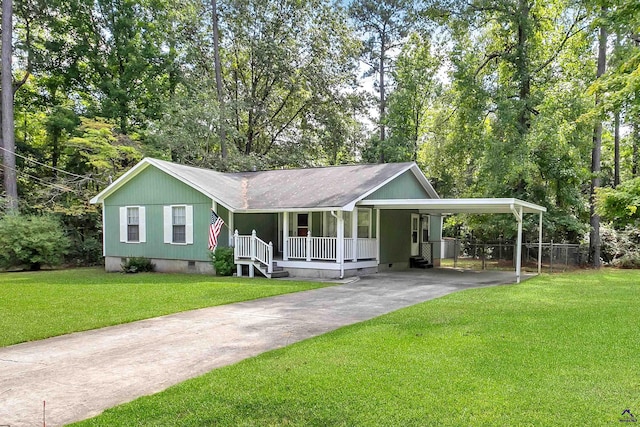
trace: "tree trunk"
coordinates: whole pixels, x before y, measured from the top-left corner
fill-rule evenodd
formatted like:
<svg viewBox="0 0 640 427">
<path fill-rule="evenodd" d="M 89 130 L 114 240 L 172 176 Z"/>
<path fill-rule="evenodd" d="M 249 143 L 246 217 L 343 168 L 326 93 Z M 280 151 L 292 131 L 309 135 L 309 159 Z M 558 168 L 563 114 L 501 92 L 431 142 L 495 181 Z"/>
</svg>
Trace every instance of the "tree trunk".
<svg viewBox="0 0 640 427">
<path fill-rule="evenodd" d="M 2 131 L 3 149 L 4 184 L 7 206 L 8 210 L 18 210 L 17 178 L 15 159 L 14 111 L 13 107 L 14 95 L 12 69 L 12 36 L 13 32 L 12 19 L 13 13 L 12 9 L 13 3 L 11 0 L 3 0 L 2 5 L 2 74 L 1 79 L 2 95 Z"/>
<path fill-rule="evenodd" d="M 386 49 L 384 39 L 384 34 L 381 34 L 381 42 L 379 64 L 379 77 L 380 103 L 379 107 L 380 133 L 380 145 L 379 162 L 384 164 L 385 158 L 384 154 L 385 128 L 385 109 L 386 111 L 384 68 L 384 58 Z"/>
<path fill-rule="evenodd" d="M 633 125 L 632 140 L 632 177 L 638 177 L 639 150 L 640 130 L 640 125 L 635 121 Z"/>
<path fill-rule="evenodd" d="M 595 211 L 595 191 L 601 184 L 600 176 L 601 164 L 602 121 L 599 117 L 594 129 L 591 172 L 592 174 L 590 194 L 590 214 L 591 212 L 590 225 L 591 225 L 589 246 L 592 266 L 595 268 L 600 268 L 600 251 L 601 247 L 600 240 L 600 217 Z M 605 73 L 606 65 L 607 29 L 601 25 L 599 33 L 598 64 L 597 67 L 597 78 L 599 78 Z M 602 97 L 600 93 L 596 93 L 595 107 L 598 111 L 602 101 Z M 603 16 L 606 14 L 607 9 L 603 5 L 601 12 Z"/>
<path fill-rule="evenodd" d="M 614 117 L 614 179 L 613 188 L 617 187 L 620 183 L 620 112 L 616 110 Z"/>
<path fill-rule="evenodd" d="M 220 143 L 221 155 L 222 159 L 226 160 L 227 156 L 226 135 L 226 120 L 225 107 L 223 93 L 223 87 L 221 73 L 221 64 L 219 44 L 219 32 L 217 6 L 217 0 L 211 0 L 212 13 L 213 29 L 214 60 L 216 87 L 218 101 L 220 122 L 218 126 Z"/>
<path fill-rule="evenodd" d="M 530 120 L 529 101 L 531 90 L 531 81 L 527 54 L 528 33 L 530 6 L 527 0 L 519 0 L 518 31 L 518 42 L 516 64 L 519 77 L 519 87 L 520 111 L 518 120 L 519 124 L 519 132 L 522 137 L 527 133 L 530 126 Z"/>
</svg>

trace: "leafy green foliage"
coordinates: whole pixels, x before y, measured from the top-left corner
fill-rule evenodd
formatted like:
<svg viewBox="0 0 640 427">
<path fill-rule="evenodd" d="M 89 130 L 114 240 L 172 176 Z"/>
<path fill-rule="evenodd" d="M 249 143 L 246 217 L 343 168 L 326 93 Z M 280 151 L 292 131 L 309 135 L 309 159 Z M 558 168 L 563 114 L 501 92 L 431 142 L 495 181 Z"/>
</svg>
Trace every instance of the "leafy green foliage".
<svg viewBox="0 0 640 427">
<path fill-rule="evenodd" d="M 431 53 L 432 46 L 428 38 L 421 36 L 417 33 L 412 33 L 402 48 L 396 61 L 394 70 L 392 74 L 395 87 L 388 100 L 388 110 L 386 120 L 389 130 L 389 137 L 380 148 L 383 152 L 383 157 L 388 161 L 416 161 L 419 148 L 419 139 L 424 130 L 428 113 L 432 107 L 439 89 L 439 85 L 436 75 L 441 65 L 442 59 Z"/>
<path fill-rule="evenodd" d="M 215 251 L 210 254 L 211 258 L 217 276 L 230 276 L 234 273 L 235 269 L 234 256 L 234 249 L 227 247 L 218 247 Z"/>
<path fill-rule="evenodd" d="M 155 266 L 150 259 L 143 257 L 131 257 L 126 260 L 121 266 L 124 273 L 135 273 L 154 272 Z"/>
<path fill-rule="evenodd" d="M 70 245 L 69 238 L 64 234 L 61 224 L 51 216 L 7 214 L 0 218 L 0 245 L 3 249 L 0 253 L 0 268 L 7 268 L 26 267 L 32 270 L 38 270 L 43 266 L 56 266 L 62 263 Z"/>
<path fill-rule="evenodd" d="M 549 207 L 553 214 L 547 216 L 548 239 L 574 241 L 581 236 L 584 222 L 588 220 L 583 183 L 588 182 L 593 124 L 585 115 L 592 109 L 593 101 L 584 89 L 593 81 L 590 54 L 590 35 L 579 30 L 586 16 L 563 1 L 515 2 L 505 1 L 459 4 L 462 13 L 449 19 L 448 26 L 452 34 L 451 67 L 451 83 L 427 119 L 422 134 L 424 143 L 418 157 L 428 176 L 433 178 L 441 195 L 447 197 L 517 197 Z M 468 223 L 478 233 L 500 229 L 500 218 L 491 216 Z"/>
<path fill-rule="evenodd" d="M 23 213 L 59 213 L 73 242 L 75 262 L 96 263 L 95 242 L 100 239 L 100 212 L 85 202 L 145 155 L 227 171 L 345 163 L 416 160 L 443 197 L 519 197 L 548 207 L 545 223 L 548 239 L 576 241 L 590 220 L 588 190 L 593 121 L 615 111 L 622 119 L 621 163 L 622 182 L 640 174 L 640 62 L 638 1 L 626 0 L 608 4 L 608 13 L 600 16 L 601 4 L 594 1 L 578 3 L 568 0 L 433 1 L 420 4 L 403 0 L 359 0 L 335 5 L 327 0 L 222 2 L 219 6 L 221 72 L 224 85 L 224 114 L 215 93 L 210 5 L 207 1 L 129 0 L 20 1 L 14 9 L 14 76 L 31 75 L 15 94 L 18 190 Z M 610 72 L 595 80 L 594 29 L 603 23 L 610 30 Z M 514 233 L 495 216 L 470 218 L 465 225 L 477 234 Z M 604 123 L 602 185 L 610 185 L 615 167 L 613 139 Z M 222 160 L 218 130 L 223 122 L 229 156 Z M 374 131 L 368 113 L 377 102 L 380 131 Z M 599 109 L 593 106 L 593 93 L 606 94 Z"/>
<path fill-rule="evenodd" d="M 640 177 L 626 181 L 616 188 L 598 188 L 596 195 L 596 207 L 598 214 L 608 221 L 612 221 L 617 227 L 622 227 L 628 224 L 638 223 L 640 219 Z"/>
</svg>

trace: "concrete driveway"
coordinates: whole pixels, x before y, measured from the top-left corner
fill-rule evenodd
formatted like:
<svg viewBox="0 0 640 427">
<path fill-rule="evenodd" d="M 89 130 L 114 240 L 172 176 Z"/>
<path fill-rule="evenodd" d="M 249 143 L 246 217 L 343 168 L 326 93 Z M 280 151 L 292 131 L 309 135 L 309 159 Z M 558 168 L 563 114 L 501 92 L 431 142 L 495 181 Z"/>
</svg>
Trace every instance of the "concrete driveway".
<svg viewBox="0 0 640 427">
<path fill-rule="evenodd" d="M 515 282 L 515 274 L 511 272 L 463 272 L 446 269 L 381 273 L 336 286 L 240 303 L 191 311 L 105 328 L 0 348 L 0 425 L 19 426 L 41 426 L 44 420 L 49 427 L 62 425 L 94 416 L 106 409 L 141 396 L 158 392 L 180 382 L 243 359 L 339 328 L 463 289 Z"/>
</svg>

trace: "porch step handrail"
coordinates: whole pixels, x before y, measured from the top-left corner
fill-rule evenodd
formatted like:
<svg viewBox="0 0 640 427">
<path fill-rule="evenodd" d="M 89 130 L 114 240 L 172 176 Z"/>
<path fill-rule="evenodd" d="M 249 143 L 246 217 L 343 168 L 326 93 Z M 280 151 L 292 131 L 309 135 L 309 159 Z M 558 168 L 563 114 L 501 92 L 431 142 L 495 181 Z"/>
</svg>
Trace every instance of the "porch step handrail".
<svg viewBox="0 0 640 427">
<path fill-rule="evenodd" d="M 237 229 L 234 234 L 234 258 L 236 262 L 242 259 L 249 259 L 262 265 L 266 268 L 267 273 L 271 274 L 273 271 L 273 246 L 272 242 L 267 243 L 259 238 L 257 237 L 255 229 L 250 236 L 240 236 Z"/>
</svg>

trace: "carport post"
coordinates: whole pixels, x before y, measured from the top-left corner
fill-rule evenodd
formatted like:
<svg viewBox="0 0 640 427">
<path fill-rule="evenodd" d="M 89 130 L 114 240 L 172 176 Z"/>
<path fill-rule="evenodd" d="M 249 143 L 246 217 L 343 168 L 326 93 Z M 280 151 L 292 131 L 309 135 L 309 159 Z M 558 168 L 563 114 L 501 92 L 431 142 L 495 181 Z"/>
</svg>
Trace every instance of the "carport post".
<svg viewBox="0 0 640 427">
<path fill-rule="evenodd" d="M 522 243 L 522 231 L 523 209 L 521 205 L 517 211 L 513 204 L 509 207 L 516 218 L 518 225 L 517 231 L 516 270 L 516 283 L 520 283 L 521 277 L 521 265 Z"/>
<path fill-rule="evenodd" d="M 538 274 L 541 274 L 541 269 L 542 249 L 543 229 L 542 216 L 542 212 L 540 212 L 539 215 L 539 237 L 538 258 Z"/>
</svg>

